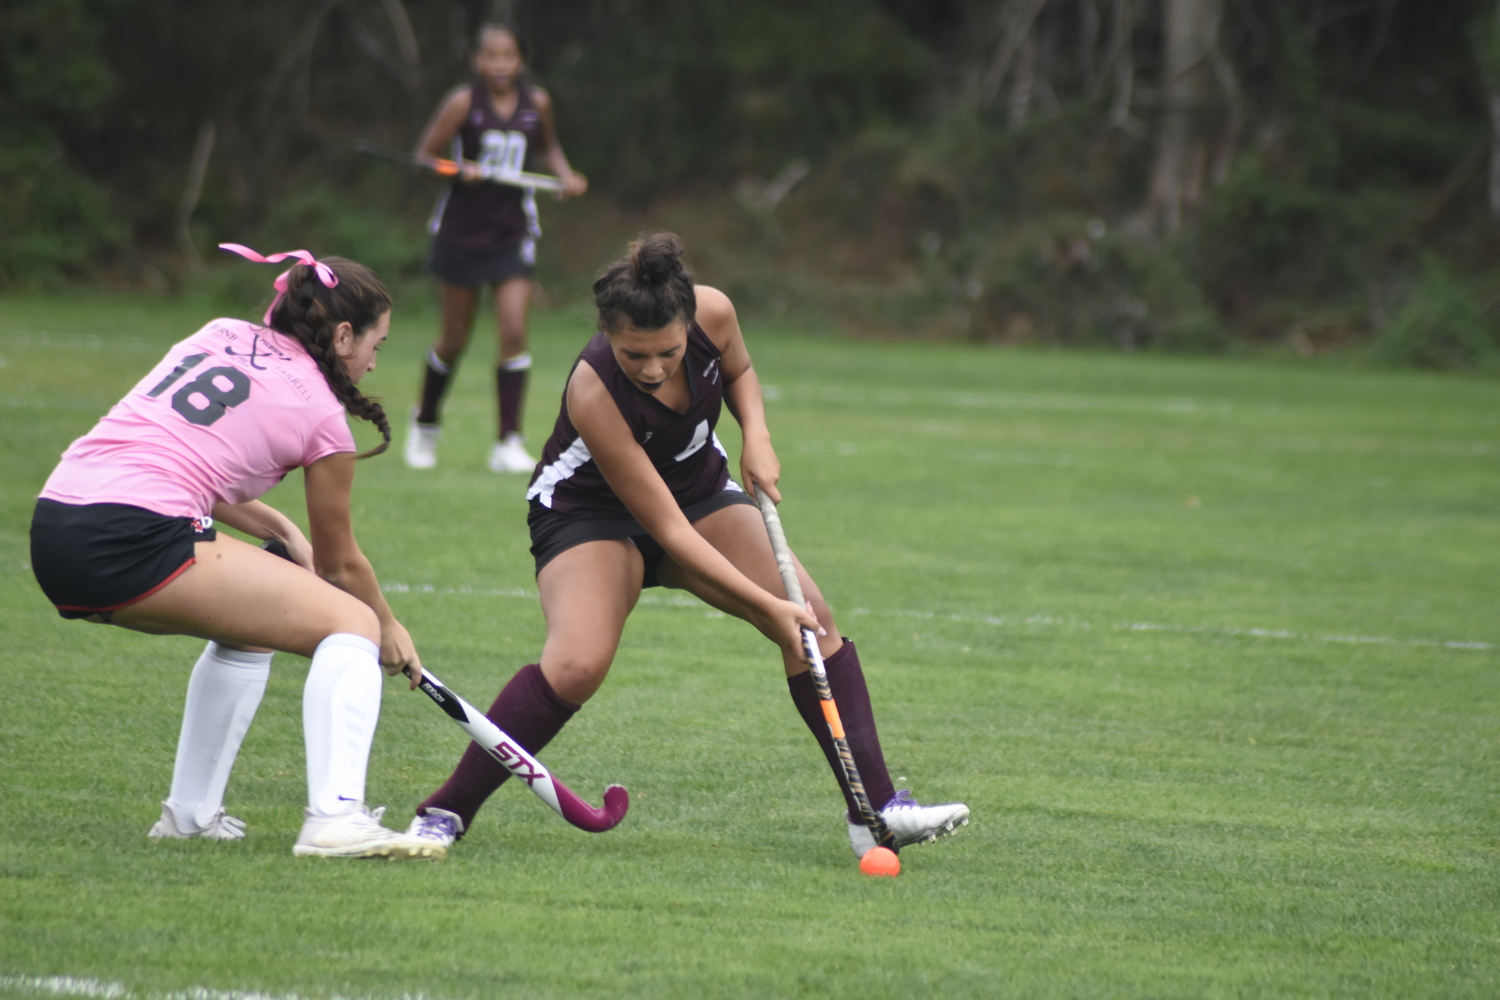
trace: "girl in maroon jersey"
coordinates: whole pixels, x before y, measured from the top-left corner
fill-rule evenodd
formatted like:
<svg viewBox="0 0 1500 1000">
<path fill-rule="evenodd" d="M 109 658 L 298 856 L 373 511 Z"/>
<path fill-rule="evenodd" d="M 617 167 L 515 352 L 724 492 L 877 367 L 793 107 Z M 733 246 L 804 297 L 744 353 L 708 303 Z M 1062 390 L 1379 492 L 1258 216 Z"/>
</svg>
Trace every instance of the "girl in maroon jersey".
<svg viewBox="0 0 1500 1000">
<path fill-rule="evenodd" d="M 712 606 L 750 622 L 780 647 L 792 700 L 843 786 L 842 771 L 801 648 L 799 627 L 815 628 L 831 685 L 866 792 L 902 845 L 932 840 L 967 822 L 969 809 L 961 804 L 924 807 L 894 788 L 882 755 L 870 701 L 853 641 L 842 638 L 815 583 L 797 566 L 808 608 L 786 601 L 767 531 L 754 501 L 730 478 L 727 455 L 713 430 L 725 402 L 744 432 L 740 471 L 747 490 L 759 485 L 778 502 L 779 462 L 771 444 L 760 388 L 731 302 L 721 291 L 695 284 L 680 260 L 681 243 L 668 233 L 641 239 L 594 284 L 600 330 L 585 347 L 568 380 L 560 413 L 528 491 L 532 548 L 548 635 L 538 664 L 527 665 L 507 684 L 486 714 L 531 753 L 538 753 L 604 682 L 628 616 L 644 587 L 660 585 L 688 590 Z M 481 805 L 509 774 L 478 747 L 470 745 L 449 781 L 422 804 L 408 832 L 447 847 L 468 828 Z M 875 845 L 845 785 L 850 843 L 859 856 Z"/>
<path fill-rule="evenodd" d="M 469 162 L 437 205 L 431 224 L 433 239 L 428 263 L 441 286 L 441 333 L 428 355 L 420 402 L 414 412 L 405 447 L 405 462 L 415 469 L 435 466 L 442 400 L 458 360 L 468 343 L 481 287 L 493 286 L 499 336 L 497 371 L 499 430 L 488 464 L 496 472 L 531 472 L 536 462 L 526 450 L 521 432 L 523 398 L 530 367 L 526 338 L 526 320 L 539 226 L 533 190 L 482 179 L 483 168 L 519 171 L 529 157 L 563 182 L 561 197 L 582 195 L 587 188 L 586 178 L 571 169 L 555 132 L 549 94 L 524 80 L 524 53 L 518 34 L 506 24 L 487 24 L 480 28 L 473 64 L 476 79 L 453 90 L 441 103 L 418 145 L 418 154 Z"/>
</svg>

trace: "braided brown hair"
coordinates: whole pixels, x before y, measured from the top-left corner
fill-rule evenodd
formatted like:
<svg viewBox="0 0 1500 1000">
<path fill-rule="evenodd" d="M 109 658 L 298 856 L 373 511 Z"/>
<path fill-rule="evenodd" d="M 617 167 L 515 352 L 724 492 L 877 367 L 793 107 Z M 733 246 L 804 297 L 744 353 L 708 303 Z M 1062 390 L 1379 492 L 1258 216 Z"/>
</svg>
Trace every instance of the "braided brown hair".
<svg viewBox="0 0 1500 1000">
<path fill-rule="evenodd" d="M 334 330 L 342 322 L 350 322 L 357 337 L 364 334 L 391 308 L 392 300 L 387 289 L 365 265 L 333 255 L 320 260 L 337 274 L 338 286 L 326 288 L 310 265 L 297 264 L 287 274 L 287 291 L 275 305 L 270 315 L 270 327 L 299 341 L 318 365 L 329 386 L 349 414 L 374 423 L 384 438 L 380 445 L 355 457 L 364 458 L 383 453 L 391 443 L 390 424 L 379 401 L 364 396 L 353 382 L 333 343 Z"/>
<path fill-rule="evenodd" d="M 658 330 L 680 318 L 691 324 L 697 312 L 693 278 L 681 260 L 683 247 L 680 239 L 673 233 L 654 233 L 630 243 L 627 255 L 613 263 L 593 285 L 600 329 L 607 333 L 615 333 L 627 322 L 638 330 Z"/>
</svg>

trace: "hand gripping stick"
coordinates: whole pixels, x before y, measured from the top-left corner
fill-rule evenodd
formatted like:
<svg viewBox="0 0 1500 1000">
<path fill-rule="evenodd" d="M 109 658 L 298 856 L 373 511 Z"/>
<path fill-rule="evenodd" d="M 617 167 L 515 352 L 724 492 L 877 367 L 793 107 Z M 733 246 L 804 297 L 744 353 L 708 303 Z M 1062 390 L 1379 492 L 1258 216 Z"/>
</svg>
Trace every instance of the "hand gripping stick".
<svg viewBox="0 0 1500 1000">
<path fill-rule="evenodd" d="M 860 819 L 870 831 L 877 845 L 896 851 L 895 838 L 879 814 L 872 807 L 850 750 L 814 633 L 808 627 L 801 627 L 801 634 L 804 656 L 809 666 L 815 688 L 834 743 L 844 778 L 859 809 Z M 800 606 L 805 604 L 795 565 L 776 506 L 764 489 L 756 484 L 755 495 L 764 520 L 788 600 Z"/>
</svg>

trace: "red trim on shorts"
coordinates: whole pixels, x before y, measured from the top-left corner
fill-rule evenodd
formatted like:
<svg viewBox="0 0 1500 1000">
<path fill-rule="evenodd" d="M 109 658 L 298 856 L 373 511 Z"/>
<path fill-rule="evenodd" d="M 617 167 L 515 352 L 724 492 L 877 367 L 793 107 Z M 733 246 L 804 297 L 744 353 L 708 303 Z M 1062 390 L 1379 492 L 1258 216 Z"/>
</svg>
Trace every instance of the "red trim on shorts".
<svg viewBox="0 0 1500 1000">
<path fill-rule="evenodd" d="M 131 599 L 111 607 L 99 608 L 65 605 L 54 605 L 61 611 L 79 611 L 95 613 L 107 613 L 115 611 L 139 602 L 155 594 L 172 582 L 196 562 L 196 555 L 188 559 L 168 576 L 149 590 Z"/>
</svg>

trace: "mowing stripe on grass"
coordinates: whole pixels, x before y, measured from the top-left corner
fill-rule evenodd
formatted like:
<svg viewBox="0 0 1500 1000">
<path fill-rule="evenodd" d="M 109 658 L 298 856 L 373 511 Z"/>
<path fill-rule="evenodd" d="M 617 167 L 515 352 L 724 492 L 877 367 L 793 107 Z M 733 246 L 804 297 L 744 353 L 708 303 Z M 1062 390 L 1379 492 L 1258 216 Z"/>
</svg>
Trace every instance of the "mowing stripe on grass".
<svg viewBox="0 0 1500 1000">
<path fill-rule="evenodd" d="M 197 986 L 177 990 L 137 992 L 118 982 L 106 982 L 87 977 L 57 976 L 40 977 L 0 975 L 0 990 L 14 990 L 56 996 L 97 998 L 101 1000 L 304 1000 L 299 994 L 274 994 L 257 991 L 220 990 Z M 390 1000 L 432 1000 L 424 993 L 403 993 Z M 363 997 L 351 997 L 335 994 L 329 1000 L 370 1000 Z"/>
<path fill-rule="evenodd" d="M 827 403 L 860 406 L 917 406 L 927 410 L 941 405 L 965 409 L 1018 409 L 1052 411 L 1091 411 L 1184 414 L 1231 412 L 1234 407 L 1230 400 L 1177 397 L 1084 395 L 1063 393 L 1027 393 L 1003 391 L 912 390 L 896 389 L 864 390 L 826 384 L 807 384 L 788 387 L 764 385 L 762 391 L 765 400 L 805 403 Z M 1273 412 L 1276 404 L 1266 404 L 1265 409 Z"/>
<path fill-rule="evenodd" d="M 24 976 L 0 976 L 0 988 L 13 989 L 64 996 L 77 996 L 115 1000 L 133 996 L 123 984 L 69 976 L 34 977 Z"/>
<path fill-rule="evenodd" d="M 1321 634 L 1260 627 L 1237 627 L 1140 622 L 1128 622 L 1100 626 L 1114 631 L 1165 631 L 1181 633 L 1295 640 L 1326 643 L 1371 644 L 1484 651 L 1496 649 L 1497 645 L 1489 642 L 1453 639 L 1407 639 L 1380 636 Z M 876 612 L 859 606 L 848 613 L 855 616 L 877 614 L 883 617 L 898 617 L 997 626 L 1052 626 L 1092 630 L 1093 623 L 1083 620 L 1042 615 L 974 615 L 906 609 Z M 445 587 L 429 584 L 415 585 L 397 582 L 381 585 L 384 592 L 454 596 L 458 595 L 536 599 L 539 594 L 524 588 Z M 705 610 L 712 618 L 725 616 L 695 598 L 670 595 L 642 594 L 639 604 Z"/>
</svg>

